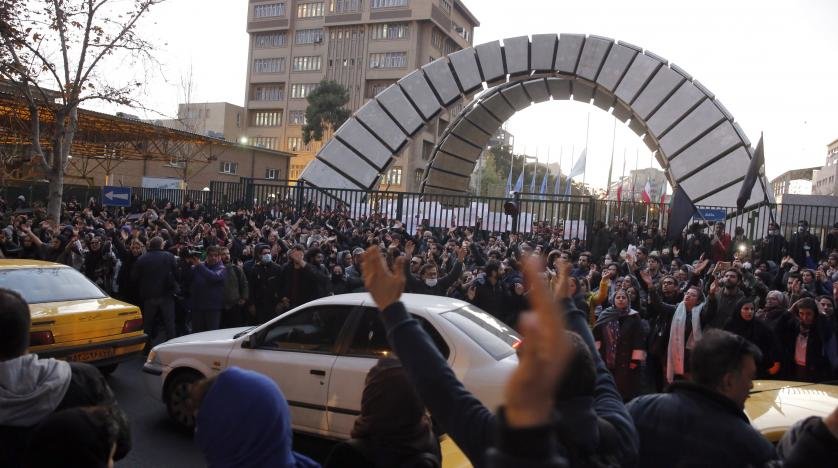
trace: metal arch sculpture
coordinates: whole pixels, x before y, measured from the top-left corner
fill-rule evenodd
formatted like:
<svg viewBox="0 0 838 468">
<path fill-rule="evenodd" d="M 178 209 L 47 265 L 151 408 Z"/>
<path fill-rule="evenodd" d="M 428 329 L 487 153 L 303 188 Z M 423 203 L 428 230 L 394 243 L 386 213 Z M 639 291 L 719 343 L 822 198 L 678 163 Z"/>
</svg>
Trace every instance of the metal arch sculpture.
<svg viewBox="0 0 838 468">
<path fill-rule="evenodd" d="M 487 86 L 491 89 L 480 96 L 453 120 L 439 142 L 426 169 L 422 187 L 425 194 L 467 194 L 470 173 L 490 137 L 510 116 L 534 103 L 554 99 L 572 99 L 593 104 L 627 123 L 652 151 L 672 182 L 681 188 L 695 204 L 733 207 L 753 152 L 747 136 L 716 97 L 682 69 L 645 49 L 609 38 L 571 34 L 544 34 L 509 38 L 458 51 L 415 70 L 371 99 L 340 127 L 300 177 L 308 183 L 321 188 L 371 189 L 409 139 L 443 110 L 451 107 Z M 746 206 L 774 200 L 763 176 Z"/>
</svg>

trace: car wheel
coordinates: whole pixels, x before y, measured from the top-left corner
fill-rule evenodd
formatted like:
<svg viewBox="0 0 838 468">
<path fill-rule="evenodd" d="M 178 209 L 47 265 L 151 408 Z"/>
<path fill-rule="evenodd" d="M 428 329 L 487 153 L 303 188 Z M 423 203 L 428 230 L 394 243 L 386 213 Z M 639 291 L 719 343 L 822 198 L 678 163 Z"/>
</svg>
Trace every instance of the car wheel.
<svg viewBox="0 0 838 468">
<path fill-rule="evenodd" d="M 117 368 L 118 367 L 118 363 L 113 363 L 115 364 L 111 364 L 104 366 L 98 367 L 98 369 L 102 375 L 107 376 L 111 375 Z"/>
<path fill-rule="evenodd" d="M 178 427 L 186 431 L 190 431 L 195 427 L 194 410 L 191 400 L 191 391 L 193 384 L 203 378 L 201 374 L 195 371 L 187 370 L 189 371 L 182 371 L 171 377 L 167 383 L 164 397 L 169 417 L 176 423 Z"/>
</svg>

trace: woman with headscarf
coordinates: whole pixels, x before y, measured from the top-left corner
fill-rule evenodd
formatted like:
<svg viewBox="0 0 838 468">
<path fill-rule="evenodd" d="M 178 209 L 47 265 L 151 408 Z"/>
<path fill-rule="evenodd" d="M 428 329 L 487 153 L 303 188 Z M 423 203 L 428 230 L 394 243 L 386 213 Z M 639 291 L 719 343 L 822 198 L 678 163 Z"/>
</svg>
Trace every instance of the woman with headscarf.
<svg viewBox="0 0 838 468">
<path fill-rule="evenodd" d="M 757 378 L 765 379 L 777 375 L 780 370 L 781 355 L 779 347 L 779 342 L 769 327 L 760 320 L 755 319 L 756 300 L 752 298 L 743 298 L 737 302 L 733 314 L 724 326 L 724 330 L 729 331 L 743 337 L 757 346 L 762 354 L 762 361 L 758 363 Z"/>
<path fill-rule="evenodd" d="M 414 467 L 428 468 L 441 466 L 440 447 L 423 404 L 400 361 L 389 358 L 380 360 L 367 374 L 361 402 L 361 414 L 356 420 L 351 433 L 352 440 L 336 445 L 323 467 L 359 468 Z"/>
<path fill-rule="evenodd" d="M 274 381 L 259 373 L 230 366 L 216 377 L 197 384 L 193 393 L 197 408 L 195 438 L 196 443 L 206 458 L 208 467 L 246 467 L 309 468 L 320 467 L 316 462 L 292 450 L 292 431 L 288 404 L 284 396 Z"/>
<path fill-rule="evenodd" d="M 614 305 L 604 310 L 600 315 L 594 327 L 593 332 L 596 345 L 607 367 L 614 377 L 618 389 L 625 401 L 630 400 L 638 394 L 642 378 L 642 364 L 646 360 L 645 341 L 645 334 L 639 313 L 631 308 L 627 292 L 620 288 L 614 295 Z"/>
</svg>

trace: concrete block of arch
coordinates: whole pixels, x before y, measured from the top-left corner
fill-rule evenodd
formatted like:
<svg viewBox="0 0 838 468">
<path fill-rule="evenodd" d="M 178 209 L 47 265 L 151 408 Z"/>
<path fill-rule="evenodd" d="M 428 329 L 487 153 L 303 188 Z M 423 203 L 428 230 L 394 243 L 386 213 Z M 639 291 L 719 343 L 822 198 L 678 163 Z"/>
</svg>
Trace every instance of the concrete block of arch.
<svg viewBox="0 0 838 468">
<path fill-rule="evenodd" d="M 482 88 L 483 80 L 481 76 L 476 54 L 474 49 L 470 48 L 458 51 L 449 55 L 449 59 L 463 89 L 464 93 L 468 94 Z"/>
<path fill-rule="evenodd" d="M 418 69 L 404 77 L 397 82 L 422 116 L 425 121 L 428 121 L 438 114 L 442 108 L 429 83 L 422 69 Z"/>
<path fill-rule="evenodd" d="M 389 163 L 392 157 L 392 152 L 371 133 L 354 118 L 350 118 L 334 134 L 335 139 L 339 140 L 347 146 L 353 149 L 358 154 L 363 155 L 364 159 L 368 161 L 379 171 L 383 170 Z"/>
<path fill-rule="evenodd" d="M 532 36 L 530 48 L 530 63 L 532 70 L 539 72 L 552 71 L 554 66 L 555 52 L 558 41 L 558 34 L 536 34 Z"/>
<path fill-rule="evenodd" d="M 507 38 L 503 40 L 503 50 L 506 66 L 506 73 L 513 76 L 530 73 L 530 42 L 528 36 L 518 36 L 520 37 Z"/>
<path fill-rule="evenodd" d="M 422 67 L 426 75 L 429 82 L 444 105 L 449 105 L 460 98 L 460 89 L 449 66 L 447 58 L 443 57 L 432 62 Z"/>
<path fill-rule="evenodd" d="M 493 83 L 506 77 L 506 72 L 504 67 L 501 46 L 499 41 L 492 41 L 494 42 L 485 43 L 474 47 L 477 56 L 484 81 L 489 83 Z"/>
<path fill-rule="evenodd" d="M 398 152 L 407 141 L 407 137 L 392 118 L 387 114 L 376 100 L 370 100 L 356 112 L 355 117 L 374 132 L 388 147 L 393 152 Z"/>
<path fill-rule="evenodd" d="M 391 86 L 384 91 L 377 95 L 376 99 L 386 111 L 403 130 L 409 135 L 415 134 L 424 124 L 422 117 L 410 102 L 401 88 L 397 86 Z"/>
</svg>

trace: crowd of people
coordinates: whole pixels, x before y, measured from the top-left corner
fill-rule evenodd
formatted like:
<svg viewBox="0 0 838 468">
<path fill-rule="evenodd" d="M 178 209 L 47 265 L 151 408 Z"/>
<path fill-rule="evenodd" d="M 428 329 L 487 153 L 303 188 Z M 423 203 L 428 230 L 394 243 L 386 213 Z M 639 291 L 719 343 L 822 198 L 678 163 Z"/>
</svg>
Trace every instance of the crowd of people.
<svg viewBox="0 0 838 468">
<path fill-rule="evenodd" d="M 279 205 L 242 209 L 210 219 L 201 205 L 146 202 L 125 210 L 103 209 L 92 199 L 86 206 L 70 199 L 59 224 L 44 220 L 42 209 L 18 199 L 0 231 L 0 252 L 4 257 L 54 261 L 74 266 L 109 294 L 142 307 L 147 335 L 158 340 L 221 327 L 260 324 L 306 302 L 332 294 L 369 291 L 378 306 L 398 361 L 380 363 L 366 380 L 371 399 L 378 406 L 389 407 L 376 384 L 401 389 L 392 409 L 426 408 L 436 424 L 427 422 L 424 411 L 412 411 L 402 428 L 412 428 L 411 437 L 399 437 L 374 408 L 363 409 L 351 442 L 338 446 L 326 466 L 348 466 L 342 460 L 357 459 L 360 466 L 390 466 L 407 456 L 415 466 L 433 466 L 439 455 L 427 441 L 434 430 L 449 434 L 475 466 L 674 466 L 680 463 L 740 466 L 812 466 L 825 454 L 834 456 L 838 437 L 838 413 L 800 423 L 776 449 L 752 428 L 742 410 L 754 377 L 823 382 L 838 378 L 838 340 L 834 310 L 838 294 L 838 222 L 822 244 L 803 219 L 788 240 L 773 222 L 763 238 L 752 242 L 740 227 L 728 234 L 724 224 L 695 223 L 676 239 L 666 239 L 656 222 L 595 224 L 585 239 L 567 239 L 561 226 L 537 223 L 529 233 L 489 232 L 479 225 L 441 228 L 424 225 L 409 233 L 402 222 L 375 213 L 353 219 L 343 207 Z M 470 302 L 524 334 L 519 367 L 508 384 L 505 408 L 484 408 L 459 382 L 418 322 L 410 318 L 399 301 L 402 291 L 451 297 Z M 278 460 L 270 466 L 313 466 L 314 462 L 291 452 L 287 406 L 279 388 L 253 373 L 230 369 L 200 387 L 197 440 L 212 466 L 248 466 L 241 460 Z M 280 437 L 261 444 L 255 431 L 227 431 L 213 425 L 234 421 L 228 402 L 246 394 L 249 412 L 263 404 Z M 4 388 L 3 368 L 28 356 L 19 345 L 0 356 L 0 388 Z M 88 408 L 72 418 L 96 421 L 100 414 Z M 68 410 L 25 420 L 29 427 Z M 21 426 L 22 422 L 0 418 L 0 427 Z M 107 414 L 119 414 L 109 402 Z M 46 413 L 63 409 L 56 403 Z"/>
</svg>

